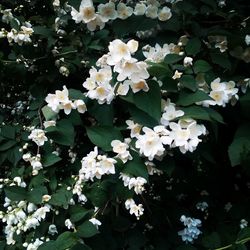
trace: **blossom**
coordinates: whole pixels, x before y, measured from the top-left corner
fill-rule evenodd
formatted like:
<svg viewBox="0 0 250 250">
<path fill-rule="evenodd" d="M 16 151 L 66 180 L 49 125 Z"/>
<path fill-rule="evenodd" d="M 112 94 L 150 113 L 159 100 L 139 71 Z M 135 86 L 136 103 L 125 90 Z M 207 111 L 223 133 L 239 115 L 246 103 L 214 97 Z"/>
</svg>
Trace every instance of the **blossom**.
<svg viewBox="0 0 250 250">
<path fill-rule="evenodd" d="M 201 140 L 199 136 L 203 135 L 206 133 L 206 129 L 204 125 L 199 125 L 195 120 L 191 119 L 181 119 L 177 122 L 179 123 L 170 122 L 169 126 L 171 130 L 169 134 L 170 139 L 171 138 L 172 142 L 171 147 L 179 147 L 179 148 L 182 153 L 186 153 L 188 151 L 192 152 L 194 151 Z"/>
<path fill-rule="evenodd" d="M 88 23 L 96 18 L 95 9 L 93 5 L 93 4 L 92 0 L 82 0 L 78 11 L 72 7 L 71 15 L 73 20 L 75 20 L 76 23 L 85 22 L 83 23 Z"/>
<path fill-rule="evenodd" d="M 181 236 L 183 241 L 192 243 L 195 238 L 196 240 L 201 233 L 203 233 L 197 228 L 200 227 L 201 227 L 201 222 L 199 219 L 195 219 L 190 217 L 186 217 L 185 215 L 182 215 L 180 219 L 181 223 L 182 221 L 185 227 L 186 226 L 183 230 L 178 232 L 178 236 L 179 234 Z"/>
<path fill-rule="evenodd" d="M 88 220 L 94 225 L 94 227 L 95 225 L 98 230 L 98 227 L 102 224 L 99 220 L 95 218 L 92 218 Z"/>
<path fill-rule="evenodd" d="M 158 13 L 158 18 L 160 21 L 164 21 L 169 20 L 172 16 L 171 9 L 166 6 L 162 8 Z"/>
<path fill-rule="evenodd" d="M 134 200 L 132 199 L 127 199 L 125 203 L 125 206 L 128 211 L 129 209 L 129 213 L 132 215 L 133 213 L 137 218 L 138 220 L 142 214 L 143 216 L 144 209 L 142 205 L 143 204 L 136 205 Z"/>
<path fill-rule="evenodd" d="M 112 2 L 108 2 L 110 3 L 103 4 L 99 4 L 98 7 L 98 12 L 102 18 L 102 19 L 104 22 L 108 22 L 109 20 L 113 20 L 117 18 L 117 14 L 118 15 L 116 10 L 115 9 L 115 4 Z"/>
<path fill-rule="evenodd" d="M 140 194 L 145 190 L 144 185 L 145 183 L 146 185 L 147 181 L 145 178 L 141 177 L 131 177 L 123 173 L 121 173 L 119 178 L 121 178 L 123 180 L 124 186 L 130 188 L 128 189 L 132 189 L 133 188 L 136 194 Z"/>
<path fill-rule="evenodd" d="M 168 144 L 170 143 L 168 135 L 169 133 L 168 129 L 164 129 L 159 126 L 160 127 L 155 127 L 153 131 L 152 129 L 145 127 L 141 130 L 145 133 L 143 135 L 139 135 L 137 136 L 137 140 L 135 144 L 135 147 L 139 149 L 141 154 L 145 155 L 150 160 L 154 160 L 152 159 L 156 156 L 162 156 L 165 150 L 163 144 Z M 165 132 L 164 136 L 160 136 L 160 132 Z"/>
<path fill-rule="evenodd" d="M 185 57 L 183 63 L 185 67 L 190 66 L 193 64 L 193 58 L 191 57 Z"/>
<path fill-rule="evenodd" d="M 134 9 L 134 15 L 141 16 L 139 15 L 144 15 L 146 11 L 146 7 L 147 8 L 145 4 L 143 3 L 137 3 Z"/>
<path fill-rule="evenodd" d="M 248 47 L 250 44 L 250 35 L 246 35 L 245 38 L 245 42 Z"/>
<path fill-rule="evenodd" d="M 92 180 L 92 182 L 95 176 L 97 179 L 101 179 L 102 175 L 107 174 L 115 174 L 115 168 L 114 164 L 118 161 L 112 158 L 108 158 L 107 156 L 103 155 L 98 155 L 98 150 L 96 146 L 93 151 L 92 151 L 86 156 L 82 158 L 81 163 L 82 165 L 80 170 L 79 171 L 79 177 L 80 181 L 83 181 Z"/>
<path fill-rule="evenodd" d="M 126 123 L 128 126 L 127 128 L 131 130 L 130 135 L 131 138 L 137 137 L 139 135 L 142 128 L 143 127 L 139 124 L 137 123 L 133 123 L 135 122 L 131 120 L 127 120 Z"/>
<path fill-rule="evenodd" d="M 43 146 L 46 141 L 48 141 L 48 139 L 45 135 L 45 134 L 44 130 L 40 129 L 34 129 L 28 137 L 30 139 L 35 142 L 38 146 Z"/>
<path fill-rule="evenodd" d="M 133 14 L 133 8 L 126 6 L 127 5 L 123 3 L 119 3 L 117 6 L 117 8 L 118 18 L 122 19 L 126 19 L 127 18 Z"/>
<path fill-rule="evenodd" d="M 117 153 L 116 157 L 117 157 L 122 160 L 123 163 L 126 163 L 127 161 L 132 159 L 132 157 L 129 151 L 128 150 L 129 147 L 128 142 L 122 142 L 119 140 L 113 140 L 111 143 L 112 149 L 113 147 L 113 152 Z"/>
<path fill-rule="evenodd" d="M 184 115 L 184 112 L 181 110 L 176 110 L 175 105 L 175 104 L 169 102 L 166 106 L 165 105 L 164 111 L 161 118 L 161 124 L 166 126 L 169 125 L 169 122 L 175 119 Z"/>
</svg>

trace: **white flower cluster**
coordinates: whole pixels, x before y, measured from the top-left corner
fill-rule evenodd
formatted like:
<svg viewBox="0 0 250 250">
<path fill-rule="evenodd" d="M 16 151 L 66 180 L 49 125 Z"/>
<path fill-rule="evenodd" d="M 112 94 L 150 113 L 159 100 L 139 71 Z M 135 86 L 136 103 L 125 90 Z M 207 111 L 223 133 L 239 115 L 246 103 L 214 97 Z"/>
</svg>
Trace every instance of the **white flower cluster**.
<svg viewBox="0 0 250 250">
<path fill-rule="evenodd" d="M 181 222 L 183 222 L 184 226 L 187 226 L 182 230 L 177 233 L 181 236 L 183 241 L 192 243 L 195 238 L 196 240 L 201 233 L 203 233 L 197 228 L 200 227 L 201 227 L 201 222 L 199 219 L 195 219 L 190 217 L 186 217 L 185 215 L 182 215 L 180 219 Z"/>
<path fill-rule="evenodd" d="M 129 175 L 122 173 L 121 173 L 119 178 L 121 178 L 124 184 L 124 186 L 130 188 L 128 189 L 132 189 L 133 188 L 136 194 L 140 194 L 145 190 L 144 186 L 147 182 L 147 180 L 145 178 L 141 177 L 130 177 Z"/>
<path fill-rule="evenodd" d="M 39 170 L 43 169 L 43 167 L 41 161 L 41 155 L 39 154 L 35 155 L 37 156 L 32 156 L 31 153 L 27 152 L 29 153 L 22 154 L 24 155 L 22 157 L 24 161 L 29 162 L 30 162 L 31 165 L 33 169 L 32 171 L 32 175 L 37 175 L 39 171 Z"/>
<path fill-rule="evenodd" d="M 96 64 L 100 69 L 93 68 L 89 70 L 90 77 L 83 83 L 83 87 L 87 89 L 88 91 L 86 95 L 91 99 L 96 99 L 100 105 L 104 103 L 110 104 L 115 96 L 115 89 L 117 95 L 126 95 L 130 87 L 134 93 L 135 93 L 141 90 L 146 91 L 150 90 L 145 80 L 149 78 L 149 74 L 147 70 L 147 64 L 132 57 L 132 56 L 138 49 L 138 42 L 134 40 L 131 40 L 125 43 L 118 39 L 116 39 L 110 43 L 108 48 L 109 52 L 101 57 Z M 114 87 L 111 85 L 112 75 L 112 71 L 117 74 L 117 82 Z"/>
<path fill-rule="evenodd" d="M 147 127 L 143 127 L 142 130 L 144 133 L 143 135 L 139 135 L 137 136 L 137 140 L 135 144 L 135 147 L 139 149 L 140 154 L 142 154 L 148 158 L 148 159 L 153 161 L 154 157 L 158 157 L 163 156 L 163 155 L 165 151 L 164 145 L 168 145 L 172 142 L 169 136 L 169 131 L 163 126 L 157 126 L 152 129 L 151 129 Z"/>
<path fill-rule="evenodd" d="M 232 98 L 236 99 L 237 100 L 238 99 L 238 95 L 237 94 L 239 90 L 235 87 L 236 85 L 234 81 L 225 82 L 221 82 L 221 78 L 217 78 L 211 82 L 211 90 L 209 94 L 209 96 L 214 100 L 207 100 L 202 102 L 203 105 L 205 106 L 214 105 L 212 106 L 216 105 L 220 106 L 225 107 L 227 103 L 232 100 Z"/>
<path fill-rule="evenodd" d="M 45 100 L 48 104 L 48 108 L 49 106 L 53 111 L 57 113 L 62 109 L 63 109 L 65 114 L 67 114 L 67 115 L 71 113 L 72 109 L 78 109 L 76 110 L 80 113 L 85 113 L 86 109 L 87 110 L 85 102 L 83 100 L 79 99 L 73 101 L 69 99 L 69 92 L 65 85 L 64 87 L 63 85 L 63 89 L 62 91 L 58 90 L 55 91 L 55 94 L 48 94 L 48 95 Z"/>
<path fill-rule="evenodd" d="M 116 158 L 118 158 L 124 163 L 125 163 L 129 160 L 132 160 L 132 157 L 129 151 L 128 152 L 129 146 L 129 142 L 130 144 L 131 140 L 132 139 L 128 138 L 123 142 L 122 142 L 119 140 L 113 140 L 111 143 L 112 149 L 113 147 L 113 152 L 117 153 Z"/>
<path fill-rule="evenodd" d="M 115 174 L 115 165 L 113 165 L 117 162 L 114 158 L 109 158 L 105 155 L 98 155 L 98 150 L 96 146 L 93 151 L 86 155 L 88 156 L 82 158 L 81 163 L 82 165 L 80 170 L 79 171 L 79 180 L 82 181 L 86 181 L 91 180 L 92 182 L 94 178 L 101 179 L 102 175 L 109 174 Z"/>
<path fill-rule="evenodd" d="M 170 54 L 174 54 L 178 52 L 179 48 L 178 46 L 172 43 L 170 44 L 165 44 L 161 47 L 159 44 L 155 44 L 155 46 L 154 47 L 147 45 L 142 48 L 143 50 L 143 54 L 146 59 L 147 62 L 150 62 L 159 63 L 163 61 L 166 55 Z"/>
<path fill-rule="evenodd" d="M 156 0 L 139 1 L 134 7 L 128 6 L 124 3 L 119 2 L 117 5 L 113 2 L 109 1 L 110 2 L 104 4 L 102 3 L 97 6 L 97 11 L 94 5 L 92 0 L 82 0 L 78 11 L 72 7 L 71 15 L 73 20 L 77 23 L 81 22 L 85 23 L 90 31 L 95 31 L 99 26 L 99 29 L 103 29 L 105 27 L 105 23 L 116 19 L 120 19 L 124 20 L 133 15 L 139 16 L 144 15 L 149 18 L 155 19 L 157 18 L 161 21 L 169 20 L 172 16 L 171 9 L 166 6 L 162 8 L 160 3 Z"/>
<path fill-rule="evenodd" d="M 0 38 L 7 38 L 9 43 L 12 44 L 13 42 L 16 43 L 21 46 L 24 44 L 31 43 L 32 41 L 30 37 L 34 32 L 34 31 L 30 23 L 26 22 L 25 23 L 25 24 L 20 27 L 20 30 L 15 30 L 17 29 L 12 28 L 10 32 L 9 32 L 3 28 L 0 32 Z"/>
<path fill-rule="evenodd" d="M 48 141 L 48 139 L 45 135 L 45 131 L 41 129 L 34 129 L 30 132 L 32 133 L 28 136 L 28 139 L 32 140 L 34 142 L 39 146 L 43 146 L 46 141 Z"/>
<path fill-rule="evenodd" d="M 141 215 L 143 215 L 144 209 L 142 205 L 143 204 L 140 204 L 136 205 L 135 201 L 132 199 L 127 199 L 125 203 L 125 208 L 130 211 L 128 212 L 132 215 L 133 213 L 137 218 L 139 220 Z"/>
<path fill-rule="evenodd" d="M 40 225 L 41 221 L 45 219 L 47 213 L 50 212 L 51 207 L 47 204 L 38 208 L 35 204 L 26 201 L 22 201 L 16 202 L 17 201 L 12 201 L 6 197 L 4 205 L 7 209 L 7 212 L 0 211 L 0 218 L 2 222 L 7 224 L 4 229 L 4 232 L 6 236 L 6 241 L 8 245 L 15 245 L 14 234 L 20 235 L 20 234 L 29 230 L 33 228 L 34 229 Z"/>
<path fill-rule="evenodd" d="M 150 161 L 156 158 L 164 156 L 165 150 L 165 145 L 167 145 L 171 148 L 179 147 L 179 148 L 182 153 L 186 153 L 188 151 L 193 152 L 201 140 L 199 136 L 206 134 L 206 129 L 204 125 L 197 124 L 196 120 L 184 118 L 178 120 L 178 122 L 172 121 L 184 115 L 184 112 L 176 109 L 175 105 L 168 100 L 165 105 L 161 119 L 161 125 L 156 126 L 152 129 L 147 127 L 143 127 L 142 130 L 145 134 L 141 134 L 137 133 L 135 136 L 136 138 L 135 147 L 139 150 L 140 154 L 142 154 L 147 157 Z"/>
<path fill-rule="evenodd" d="M 39 246 L 43 244 L 45 242 L 41 240 L 37 238 L 37 240 L 36 238 L 33 242 L 29 243 L 25 242 L 23 245 L 24 248 L 25 246 L 27 250 L 37 250 Z"/>
</svg>

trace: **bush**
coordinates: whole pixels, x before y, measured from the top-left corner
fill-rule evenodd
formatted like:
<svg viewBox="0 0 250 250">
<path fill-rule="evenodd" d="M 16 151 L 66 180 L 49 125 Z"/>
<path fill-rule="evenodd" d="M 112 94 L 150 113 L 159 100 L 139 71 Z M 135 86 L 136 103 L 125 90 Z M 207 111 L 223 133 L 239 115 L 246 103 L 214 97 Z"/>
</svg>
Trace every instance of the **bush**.
<svg viewBox="0 0 250 250">
<path fill-rule="evenodd" d="M 55 249 L 61 250 L 72 249 L 176 249 L 180 250 L 211 249 L 247 249 L 250 236 L 248 222 L 250 218 L 249 187 L 250 138 L 249 123 L 250 94 L 249 90 L 250 34 L 249 4 L 245 1 L 217 0 L 115 1 L 93 0 L 70 0 L 38 1 L 1 0 L 0 8 L 1 14 L 0 49 L 1 104 L 0 124 L 1 204 L 0 217 L 3 229 L 0 239 L 0 249 L 19 249 L 38 250 Z"/>
</svg>

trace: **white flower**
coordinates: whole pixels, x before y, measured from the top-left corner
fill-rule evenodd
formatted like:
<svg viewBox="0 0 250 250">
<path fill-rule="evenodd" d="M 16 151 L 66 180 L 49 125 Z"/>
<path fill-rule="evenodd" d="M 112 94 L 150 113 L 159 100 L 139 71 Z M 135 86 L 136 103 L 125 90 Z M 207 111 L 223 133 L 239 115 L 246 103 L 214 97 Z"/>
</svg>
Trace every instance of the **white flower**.
<svg viewBox="0 0 250 250">
<path fill-rule="evenodd" d="M 79 12 L 72 7 L 71 15 L 73 20 L 75 20 L 76 23 L 78 23 L 82 22 L 87 23 L 95 19 L 96 17 L 95 8 L 94 8 L 92 0 L 82 0 L 82 1 L 79 8 Z"/>
<path fill-rule="evenodd" d="M 122 160 L 123 163 L 126 163 L 127 161 L 132 159 L 132 157 L 129 151 L 128 152 L 129 145 L 126 143 L 124 143 L 118 140 L 113 140 L 111 143 L 112 149 L 113 147 L 113 152 L 117 153 L 116 157 L 117 157 Z"/>
<path fill-rule="evenodd" d="M 92 218 L 88 220 L 94 225 L 94 227 L 95 225 L 98 230 L 98 227 L 102 224 L 99 220 L 95 218 Z"/>
<path fill-rule="evenodd" d="M 69 229 L 73 229 L 74 227 L 74 226 L 70 219 L 66 219 L 65 222 L 65 226 Z"/>
<path fill-rule="evenodd" d="M 150 160 L 154 160 L 152 159 L 156 156 L 161 156 L 163 155 L 165 150 L 163 144 L 163 143 L 166 144 L 167 142 L 167 136 L 164 136 L 164 139 L 155 131 L 149 128 L 145 127 L 143 127 L 143 129 L 144 135 L 139 135 L 137 136 L 137 140 L 135 144 L 135 147 L 139 149 L 141 154 L 145 155 Z"/>
<path fill-rule="evenodd" d="M 246 35 L 245 38 L 245 42 L 248 47 L 250 44 L 250 35 Z"/>
<path fill-rule="evenodd" d="M 169 136 L 173 142 L 171 146 L 174 147 L 179 147 L 179 148 L 182 153 L 186 153 L 188 151 L 192 152 L 194 151 L 201 140 L 198 137 L 205 134 L 206 132 L 206 128 L 202 125 L 198 125 L 195 120 L 191 119 L 182 119 L 177 122 L 179 123 L 170 122 L 169 126 L 171 130 Z"/>
<path fill-rule="evenodd" d="M 99 4 L 98 7 L 98 12 L 102 18 L 102 19 L 104 22 L 108 22 L 109 20 L 113 20 L 117 18 L 117 11 L 115 9 L 115 4 L 112 2 L 108 2 L 110 3 L 103 4 Z"/>
<path fill-rule="evenodd" d="M 151 19 L 156 19 L 158 16 L 158 7 L 154 5 L 149 5 L 147 8 L 145 13 L 146 17 L 153 18 Z"/>
<path fill-rule="evenodd" d="M 109 104 L 111 103 L 115 96 L 113 87 L 108 83 L 104 83 L 97 85 L 97 87 L 95 89 L 91 90 L 88 91 L 86 95 L 87 96 L 91 99 L 96 99 L 100 105 L 101 104 L 105 103 Z"/>
<path fill-rule="evenodd" d="M 110 57 L 107 58 L 107 63 L 110 65 L 115 65 L 123 59 L 128 60 L 132 59 L 131 58 L 131 53 L 128 45 L 121 41 L 122 40 L 116 39 L 111 42 L 110 41 L 109 47 Z"/>
<path fill-rule="evenodd" d="M 96 14 L 95 17 L 96 18 L 87 23 L 87 28 L 91 31 L 95 31 L 97 28 L 98 26 L 100 30 L 104 28 L 105 27 L 105 23 L 102 18 L 99 14 Z"/>
<path fill-rule="evenodd" d="M 43 126 L 46 128 L 53 126 L 56 126 L 56 121 L 52 120 L 48 120 L 50 121 L 44 121 Z"/>
<path fill-rule="evenodd" d="M 154 48 L 148 45 L 147 45 L 143 47 L 143 54 L 146 58 L 146 61 L 150 61 L 152 62 L 159 63 L 164 60 L 165 56 L 170 53 L 170 48 L 168 44 L 164 44 L 162 48 L 159 44 L 155 44 Z"/>
<path fill-rule="evenodd" d="M 162 8 L 158 13 L 158 18 L 160 21 L 164 21 L 169 20 L 172 16 L 171 9 L 166 6 Z"/>
<path fill-rule="evenodd" d="M 139 124 L 137 123 L 133 123 L 135 122 L 131 120 L 127 120 L 126 123 L 128 126 L 127 128 L 131 130 L 130 136 L 131 138 L 138 137 L 142 128 L 143 127 Z"/>
<path fill-rule="evenodd" d="M 142 214 L 143 215 L 144 210 L 142 204 L 136 205 L 133 199 L 127 199 L 125 203 L 126 210 L 127 208 L 132 216 L 133 213 L 137 218 L 138 220 Z"/>
<path fill-rule="evenodd" d="M 171 78 L 175 80 L 176 79 L 182 78 L 181 77 L 183 73 L 178 71 L 179 70 L 176 70 L 173 77 Z"/>
<path fill-rule="evenodd" d="M 86 105 L 84 101 L 79 99 L 80 100 L 75 100 L 74 103 L 75 108 L 76 107 L 78 112 L 81 113 L 85 113 L 87 109 Z"/>
<path fill-rule="evenodd" d="M 55 224 L 51 224 L 49 227 L 48 233 L 52 235 L 58 234 L 57 228 Z"/>
<path fill-rule="evenodd" d="M 81 160 L 82 166 L 79 172 L 79 176 L 80 180 L 84 181 L 91 180 L 93 181 L 93 178 L 96 177 L 97 179 L 101 179 L 102 175 L 107 174 L 114 174 L 115 172 L 115 168 L 114 164 L 116 163 L 116 160 L 112 158 L 108 158 L 107 156 L 103 155 L 98 155 L 98 150 L 96 146 L 93 151 L 92 151 L 85 157 Z"/>
<path fill-rule="evenodd" d="M 116 90 L 116 95 L 120 95 L 124 96 L 128 94 L 126 93 L 128 93 L 130 84 L 126 81 L 122 82 L 124 83 L 117 83 L 115 87 L 118 85 L 118 88 Z"/>
<path fill-rule="evenodd" d="M 169 122 L 175 119 L 184 115 L 184 112 L 180 110 L 176 110 L 175 105 L 171 103 L 164 108 L 164 113 L 162 115 L 161 120 L 161 124 L 165 125 L 166 127 L 169 123 Z"/>
<path fill-rule="evenodd" d="M 35 142 L 38 146 L 43 146 L 46 140 L 47 142 L 48 140 L 49 139 L 45 136 L 45 132 L 41 129 L 34 129 L 28 137 L 30 139 Z"/>
<path fill-rule="evenodd" d="M 191 57 L 185 57 L 183 63 L 185 67 L 190 66 L 193 64 L 193 58 Z"/>
<path fill-rule="evenodd" d="M 143 3 L 137 3 L 134 9 L 134 15 L 140 16 L 138 15 L 144 15 L 146 11 L 146 7 L 147 8 L 145 4 Z"/>
<path fill-rule="evenodd" d="M 133 14 L 133 8 L 127 6 L 123 3 L 119 3 L 117 6 L 117 8 L 118 18 L 122 19 L 126 19 L 127 18 Z"/>
<path fill-rule="evenodd" d="M 70 72 L 68 68 L 64 66 L 61 66 L 59 69 L 59 73 L 60 73 L 65 76 L 68 77 Z"/>
</svg>

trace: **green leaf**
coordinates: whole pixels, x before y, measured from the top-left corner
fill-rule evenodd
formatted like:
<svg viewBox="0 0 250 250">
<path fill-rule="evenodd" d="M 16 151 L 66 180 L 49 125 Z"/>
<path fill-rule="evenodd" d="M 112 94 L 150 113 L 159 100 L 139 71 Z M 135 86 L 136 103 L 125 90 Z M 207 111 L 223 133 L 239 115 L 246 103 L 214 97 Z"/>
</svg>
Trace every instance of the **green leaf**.
<svg viewBox="0 0 250 250">
<path fill-rule="evenodd" d="M 194 119 L 197 119 L 211 121 L 216 121 L 222 123 L 223 123 L 223 119 L 220 114 L 216 111 L 210 108 L 204 107 L 194 106 L 191 106 L 187 107 L 182 107 L 181 110 L 185 112 L 184 117 L 190 117 Z"/>
<path fill-rule="evenodd" d="M 14 141 L 15 137 L 15 131 L 16 133 L 15 128 L 15 127 L 8 125 L 4 125 L 3 127 L 2 125 L 0 132 L 1 130 L 1 135 L 6 138 L 11 139 L 13 139 Z"/>
<path fill-rule="evenodd" d="M 53 120 L 57 117 L 58 114 L 51 109 L 50 107 L 46 106 L 45 105 L 42 109 L 43 116 L 45 117 L 46 121 Z"/>
<path fill-rule="evenodd" d="M 35 188 L 31 190 L 28 194 L 26 199 L 31 202 L 36 204 L 40 204 L 42 201 L 42 196 L 48 193 L 48 191 L 46 187 L 42 186 L 42 187 Z"/>
<path fill-rule="evenodd" d="M 195 73 L 204 73 L 210 70 L 211 70 L 212 67 L 211 67 L 209 63 L 203 60 L 199 60 L 195 62 L 194 65 L 194 69 Z"/>
<path fill-rule="evenodd" d="M 143 16 L 137 16 L 133 15 L 125 20 L 121 20 L 117 19 L 118 20 L 113 21 L 112 26 L 113 31 L 119 36 L 123 36 L 130 33 L 134 33 L 138 31 L 141 31 L 148 30 L 152 28 L 156 27 L 157 23 L 158 23 L 157 20 L 150 19 Z"/>
<path fill-rule="evenodd" d="M 101 124 L 99 125 L 104 125 L 111 126 L 113 125 L 114 113 L 114 109 L 112 104 L 106 105 L 108 104 L 104 104 L 100 105 L 96 102 L 95 103 L 92 107 L 88 108 L 88 112 L 93 116 L 94 116 L 96 120 Z"/>
<path fill-rule="evenodd" d="M 10 186 L 5 188 L 4 189 L 5 193 L 8 198 L 13 201 L 17 201 L 26 200 L 27 198 L 27 190 L 26 192 L 25 188 L 20 187 L 16 186 Z"/>
<path fill-rule="evenodd" d="M 79 99 L 84 100 L 85 102 L 86 98 L 83 93 L 79 90 L 75 89 L 69 89 L 69 98 L 74 100 Z"/>
<path fill-rule="evenodd" d="M 246 227 L 242 229 L 241 229 L 237 236 L 237 241 L 240 241 L 250 237 L 250 227 Z"/>
<path fill-rule="evenodd" d="M 53 165 L 58 162 L 62 160 L 62 158 L 52 153 L 51 153 L 44 155 L 44 157 L 42 159 L 42 164 L 45 168 L 46 167 Z"/>
<path fill-rule="evenodd" d="M 136 106 L 137 107 L 142 110 L 146 113 L 152 117 L 156 120 L 159 121 L 161 116 L 161 95 L 160 88 L 158 83 L 154 81 L 149 81 L 148 83 L 149 87 L 149 91 L 147 92 L 141 91 L 138 93 L 134 94 L 133 99 L 133 101 Z"/>
<path fill-rule="evenodd" d="M 181 82 L 182 86 L 193 91 L 196 91 L 197 89 L 197 85 L 196 81 L 194 77 L 190 75 L 183 75 L 180 79 L 180 84 Z"/>
<path fill-rule="evenodd" d="M 169 68 L 167 64 L 166 66 L 164 63 L 149 63 L 150 67 L 148 69 L 149 74 L 152 76 L 154 76 L 158 78 L 162 77 L 168 75 L 166 76 L 171 76 L 172 74 L 172 73 Z"/>
<path fill-rule="evenodd" d="M 66 250 L 66 249 L 70 249 L 78 242 L 78 238 L 76 234 L 77 233 L 69 232 L 64 232 L 57 238 L 55 243 L 56 247 L 55 249 Z"/>
<path fill-rule="evenodd" d="M 81 236 L 79 237 L 87 238 L 91 237 L 97 234 L 98 232 L 97 228 L 90 221 L 85 221 L 84 223 L 80 225 L 77 229 L 77 235 Z"/>
<path fill-rule="evenodd" d="M 244 158 L 245 157 L 250 153 L 250 137 L 249 124 L 244 124 L 239 127 L 234 137 L 233 141 L 229 147 L 228 152 L 231 164 L 233 166 L 239 165 Z"/>
<path fill-rule="evenodd" d="M 214 249 L 220 247 L 221 243 L 220 237 L 218 233 L 216 232 L 214 232 L 210 234 L 203 237 L 202 241 L 202 245 L 208 249 Z"/>
<path fill-rule="evenodd" d="M 131 115 L 133 121 L 142 125 L 150 127 L 153 127 L 158 125 L 158 121 L 153 118 L 150 116 L 145 112 L 137 108 L 133 105 L 129 105 L 129 112 Z"/>
<path fill-rule="evenodd" d="M 199 38 L 193 38 L 189 40 L 185 48 L 186 49 L 186 53 L 189 55 L 195 55 L 200 52 L 201 47 L 201 43 Z"/>
<path fill-rule="evenodd" d="M 92 127 L 86 128 L 87 130 L 87 134 L 92 143 L 97 146 L 101 148 L 105 151 L 112 151 L 111 142 L 116 139 L 119 140 L 123 140 L 123 138 L 120 132 L 117 128 L 109 126 L 94 126 Z"/>
<path fill-rule="evenodd" d="M 144 163 L 140 157 L 135 154 L 133 154 L 133 160 L 129 161 L 125 164 L 124 169 L 121 171 L 124 173 L 129 174 L 136 177 L 142 177 L 148 180 L 148 173 L 146 165 Z"/>
<path fill-rule="evenodd" d="M 57 245 L 56 245 L 55 241 L 51 240 L 49 241 L 44 243 L 38 247 L 38 250 L 47 250 L 56 249 Z"/>
<path fill-rule="evenodd" d="M 10 162 L 15 166 L 17 165 L 18 161 L 22 159 L 22 153 L 18 150 L 21 149 L 17 146 L 13 148 L 11 148 L 11 149 L 7 151 L 7 157 Z"/>
<path fill-rule="evenodd" d="M 183 56 L 181 56 L 177 54 L 169 54 L 165 56 L 164 61 L 164 62 L 168 64 L 172 64 L 177 62 L 183 59 Z"/>
<path fill-rule="evenodd" d="M 69 204 L 69 202 L 73 195 L 72 192 L 68 191 L 63 188 L 62 188 L 56 192 L 57 193 L 52 194 L 51 199 L 50 198 L 49 203 L 55 206 L 64 206 L 68 204 Z"/>
<path fill-rule="evenodd" d="M 230 70 L 232 66 L 230 61 L 227 55 L 226 54 L 218 53 L 211 53 L 210 55 L 212 59 L 212 62 L 222 67 L 223 68 Z"/>
<path fill-rule="evenodd" d="M 48 137 L 52 139 L 57 143 L 61 145 L 70 146 L 72 146 L 74 142 L 74 138 L 75 134 L 74 132 L 74 128 L 72 124 L 69 120 L 65 119 L 61 120 L 62 121 L 57 122 L 56 126 L 50 127 L 49 127 L 46 129 Z"/>
<path fill-rule="evenodd" d="M 209 95 L 204 92 L 205 91 L 199 90 L 194 93 L 186 92 L 188 91 L 183 91 L 181 92 L 177 101 L 177 104 L 183 106 L 188 106 L 197 102 L 200 102 L 206 100 L 212 100 L 212 98 L 208 96 Z"/>
<path fill-rule="evenodd" d="M 70 219 L 72 222 L 76 222 L 81 220 L 82 219 L 87 215 L 93 211 L 94 210 L 89 210 L 79 205 L 75 205 L 75 206 L 70 207 L 70 215 L 71 215 Z"/>
<path fill-rule="evenodd" d="M 0 144 L 0 151 L 4 151 L 9 149 L 16 145 L 17 143 L 17 142 L 13 140 L 10 140 L 2 142 Z"/>
</svg>

